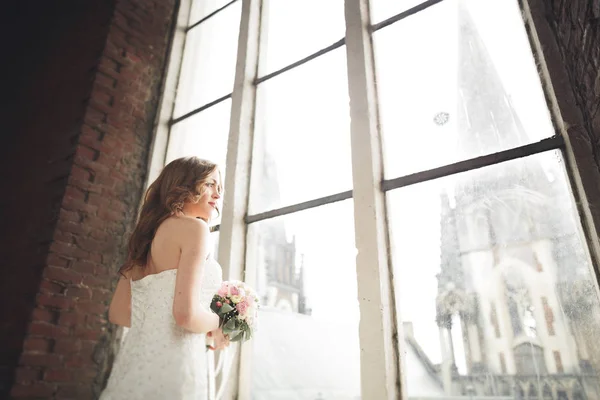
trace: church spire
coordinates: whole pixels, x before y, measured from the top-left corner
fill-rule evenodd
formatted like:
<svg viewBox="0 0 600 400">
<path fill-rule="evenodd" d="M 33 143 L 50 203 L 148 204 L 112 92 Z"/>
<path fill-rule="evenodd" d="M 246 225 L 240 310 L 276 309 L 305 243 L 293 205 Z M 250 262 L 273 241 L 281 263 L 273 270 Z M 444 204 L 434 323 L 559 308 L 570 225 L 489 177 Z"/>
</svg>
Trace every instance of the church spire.
<svg viewBox="0 0 600 400">
<path fill-rule="evenodd" d="M 458 5 L 458 21 L 459 25 L 458 46 L 458 91 L 457 95 L 458 105 L 458 134 L 457 147 L 462 159 L 493 152 L 526 144 L 528 140 L 524 129 L 506 92 L 500 76 L 472 17 L 466 6 L 459 0 Z"/>
</svg>

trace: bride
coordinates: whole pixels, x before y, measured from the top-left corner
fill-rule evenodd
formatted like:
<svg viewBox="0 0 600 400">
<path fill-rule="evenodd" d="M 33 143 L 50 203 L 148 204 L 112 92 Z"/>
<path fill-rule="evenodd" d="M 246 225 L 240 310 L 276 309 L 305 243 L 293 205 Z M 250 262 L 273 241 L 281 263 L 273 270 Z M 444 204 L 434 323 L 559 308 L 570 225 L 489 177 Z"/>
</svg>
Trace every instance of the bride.
<svg viewBox="0 0 600 400">
<path fill-rule="evenodd" d="M 130 239 L 128 259 L 120 271 L 120 277 L 109 308 L 109 322 L 130 328 L 115 362 L 106 387 L 100 396 L 100 400 L 125 399 L 187 399 L 204 400 L 208 398 L 206 351 L 206 336 L 211 337 L 214 342 L 213 350 L 219 350 L 229 345 L 229 340 L 219 327 L 219 317 L 209 309 L 212 297 L 220 287 L 222 276 L 221 268 L 212 255 L 208 222 L 214 212 L 219 212 L 219 202 L 222 191 L 220 172 L 216 164 L 194 157 L 176 159 L 168 164 L 147 191 L 139 219 Z"/>
</svg>

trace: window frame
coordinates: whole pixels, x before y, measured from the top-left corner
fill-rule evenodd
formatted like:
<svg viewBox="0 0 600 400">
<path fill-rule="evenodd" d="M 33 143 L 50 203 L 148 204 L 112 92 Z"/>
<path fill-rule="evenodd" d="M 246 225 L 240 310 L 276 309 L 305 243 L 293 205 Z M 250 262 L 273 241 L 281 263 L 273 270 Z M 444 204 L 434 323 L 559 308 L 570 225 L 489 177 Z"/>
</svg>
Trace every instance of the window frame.
<svg viewBox="0 0 600 400">
<path fill-rule="evenodd" d="M 360 342 L 369 344 L 361 347 L 361 397 L 388 399 L 407 398 L 402 353 L 403 341 L 393 339 L 402 336 L 402 324 L 395 287 L 390 251 L 390 233 L 387 218 L 386 193 L 391 190 L 552 150 L 561 150 L 590 255 L 596 293 L 600 298 L 599 276 L 600 246 L 594 220 L 578 169 L 589 164 L 590 160 L 578 160 L 563 122 L 529 4 L 535 0 L 518 0 L 534 57 L 540 66 L 540 77 L 555 129 L 556 135 L 538 142 L 445 165 L 435 168 L 384 180 L 382 145 L 380 139 L 379 116 L 373 43 L 373 33 L 440 3 L 445 0 L 429 0 L 375 24 L 370 21 L 370 0 L 345 0 L 346 35 L 334 43 L 287 66 L 261 77 L 259 73 L 262 9 L 268 6 L 268 0 L 233 0 L 198 21 L 190 21 L 192 3 L 199 0 L 180 0 L 173 32 L 163 91 L 160 101 L 151 148 L 146 187 L 156 178 L 165 164 L 170 131 L 172 126 L 227 99 L 232 99 L 227 155 L 224 203 L 221 224 L 215 228 L 221 232 L 218 256 L 226 279 L 243 279 L 252 284 L 256 273 L 252 267 L 246 268 L 246 238 L 248 224 L 354 198 L 355 245 L 358 250 L 356 261 L 359 306 L 362 316 L 359 327 Z M 349 190 L 248 216 L 249 189 L 252 172 L 252 150 L 257 85 L 343 46 L 346 46 L 349 95 L 350 99 L 353 187 Z M 242 1 L 242 10 L 234 86 L 232 91 L 173 120 L 176 90 L 179 81 L 187 32 L 237 1 Z M 235 344 L 236 352 L 224 398 L 251 399 L 252 352 L 251 346 Z M 361 212 L 368 207 L 372 209 L 371 213 Z"/>
</svg>

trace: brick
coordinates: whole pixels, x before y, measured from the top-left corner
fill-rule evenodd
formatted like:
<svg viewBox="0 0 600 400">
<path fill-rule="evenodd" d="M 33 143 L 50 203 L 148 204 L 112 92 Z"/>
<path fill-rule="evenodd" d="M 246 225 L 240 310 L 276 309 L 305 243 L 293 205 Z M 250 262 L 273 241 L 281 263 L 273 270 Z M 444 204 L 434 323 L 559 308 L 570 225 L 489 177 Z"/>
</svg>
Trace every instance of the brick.
<svg viewBox="0 0 600 400">
<path fill-rule="evenodd" d="M 99 68 L 100 67 L 112 70 L 112 71 L 119 72 L 119 68 L 120 69 L 122 64 L 119 62 L 106 56 L 101 57 Z"/>
<path fill-rule="evenodd" d="M 84 122 L 92 126 L 103 124 L 106 120 L 106 114 L 92 108 L 88 107 L 85 114 L 84 118 Z"/>
<path fill-rule="evenodd" d="M 90 171 L 78 165 L 74 165 L 72 168 L 71 172 L 71 176 L 75 179 L 83 181 L 89 181 L 92 179 L 92 175 Z"/>
<path fill-rule="evenodd" d="M 107 106 L 112 106 L 114 103 L 114 97 L 110 90 L 100 85 L 94 85 L 91 95 L 91 97 L 95 102 L 99 104 L 103 104 Z M 111 74 L 107 72 L 112 70 L 105 68 L 101 67 L 98 69 L 102 72 L 106 71 L 107 75 Z"/>
<path fill-rule="evenodd" d="M 123 218 L 123 214 L 118 212 L 113 211 L 108 209 L 100 209 L 98 212 L 98 216 L 104 220 L 113 222 L 122 220 Z"/>
<path fill-rule="evenodd" d="M 71 244 L 74 243 L 74 239 L 72 234 L 68 232 L 64 232 L 57 229 L 54 233 L 53 239 L 60 242 L 67 243 Z"/>
<path fill-rule="evenodd" d="M 107 306 L 103 304 L 90 301 L 79 301 L 75 307 L 76 311 L 84 313 L 100 314 L 104 314 L 107 310 Z"/>
<path fill-rule="evenodd" d="M 92 238 L 101 241 L 106 241 L 113 238 L 109 232 L 102 230 L 96 229 L 91 232 L 90 235 Z"/>
<path fill-rule="evenodd" d="M 62 257 L 54 253 L 50 253 L 47 258 L 46 262 L 50 265 L 58 267 L 67 267 L 69 263 L 70 259 Z"/>
<path fill-rule="evenodd" d="M 61 383 L 56 396 L 57 399 L 75 399 L 79 400 L 94 399 L 93 391 L 89 385 L 85 384 L 78 383 L 72 384 L 67 384 Z"/>
<path fill-rule="evenodd" d="M 96 365 L 95 364 L 91 357 L 84 357 L 77 355 L 73 355 L 65 360 L 64 365 L 65 367 L 70 368 L 76 368 L 93 367 Z M 82 382 L 81 379 L 78 379 L 78 382 Z"/>
<path fill-rule="evenodd" d="M 86 193 L 79 188 L 74 186 L 68 185 L 65 191 L 65 197 L 69 197 L 75 199 L 81 200 L 85 200 L 86 196 Z M 91 149 L 83 147 L 84 146 L 79 146 L 79 149 L 86 149 L 91 152 Z"/>
<path fill-rule="evenodd" d="M 59 221 L 64 222 L 72 222 L 77 223 L 81 222 L 81 218 L 78 212 L 70 211 L 62 209 L 60 209 L 59 214 Z"/>
<path fill-rule="evenodd" d="M 92 289 L 92 299 L 97 302 L 106 302 L 111 300 L 113 295 L 112 291 L 100 288 L 98 289 Z"/>
<path fill-rule="evenodd" d="M 39 293 L 37 299 L 37 304 L 44 307 L 52 307 L 60 309 L 67 309 L 71 308 L 73 304 L 73 300 L 66 297 L 62 295 L 51 294 L 47 293 Z"/>
<path fill-rule="evenodd" d="M 55 312 L 54 312 L 50 310 L 38 308 L 33 309 L 32 317 L 32 321 L 41 322 L 45 322 L 49 323 L 54 321 L 55 317 Z"/>
<path fill-rule="evenodd" d="M 90 288 L 89 287 L 79 286 L 71 286 L 66 289 L 64 296 L 65 295 L 66 297 L 79 299 L 90 300 L 92 297 L 92 293 Z"/>
<path fill-rule="evenodd" d="M 70 339 L 56 339 L 53 350 L 57 354 L 61 354 L 66 355 L 70 354 L 77 353 L 81 350 L 82 346 L 80 340 L 76 339 L 68 338 Z"/>
<path fill-rule="evenodd" d="M 65 327 L 70 327 L 84 324 L 85 320 L 85 314 L 76 311 L 74 312 L 62 312 L 58 319 L 58 325 Z"/>
<path fill-rule="evenodd" d="M 96 183 L 98 182 L 91 182 L 88 180 L 79 179 L 70 174 L 68 181 L 68 184 L 76 186 L 83 190 L 93 193 L 101 193 L 103 188 Z M 80 222 L 79 218 L 78 220 L 74 222 Z"/>
<path fill-rule="evenodd" d="M 109 113 L 114 112 L 112 105 L 107 104 L 103 102 L 98 101 L 95 97 L 91 97 L 89 105 L 89 109 L 92 109 L 100 113 L 107 114 L 111 114 Z"/>
<path fill-rule="evenodd" d="M 62 294 L 64 287 L 60 284 L 55 282 L 51 282 L 47 280 L 43 280 L 40 285 L 40 293 L 57 294 Z"/>
<path fill-rule="evenodd" d="M 112 279 L 115 275 L 113 273 L 112 269 L 102 266 L 98 266 L 95 271 L 95 275 L 100 278 L 104 278 L 108 280 Z"/>
<path fill-rule="evenodd" d="M 20 365 L 25 366 L 34 366 L 53 367 L 57 367 L 62 365 L 62 356 L 55 354 L 22 354 L 20 358 Z"/>
<path fill-rule="evenodd" d="M 41 374 L 40 370 L 36 368 L 22 367 L 18 367 L 15 372 L 15 382 L 20 383 L 30 382 L 38 380 L 40 378 Z"/>
<path fill-rule="evenodd" d="M 46 383 L 35 382 L 37 383 L 24 385 L 22 384 L 17 384 L 12 387 L 10 394 L 12 398 L 27 398 L 38 397 L 47 398 L 51 397 L 56 390 L 56 386 Z"/>
<path fill-rule="evenodd" d="M 104 333 L 102 328 L 98 329 L 92 329 L 76 327 L 74 333 L 75 337 L 76 337 L 83 340 L 91 340 L 95 341 L 100 339 Z"/>
<path fill-rule="evenodd" d="M 98 207 L 88 204 L 85 200 L 68 197 L 63 198 L 62 207 L 69 211 L 79 211 L 93 214 L 97 212 Z"/>
<path fill-rule="evenodd" d="M 82 132 L 79 138 L 79 143 L 88 147 L 95 150 L 99 150 L 101 148 L 101 144 L 100 137 L 101 133 L 87 125 L 83 124 L 82 127 Z"/>
<path fill-rule="evenodd" d="M 110 89 L 115 89 L 117 80 L 114 78 L 103 73 L 104 72 L 99 71 L 99 72 L 96 76 L 95 81 L 94 83 L 105 88 Z"/>
<path fill-rule="evenodd" d="M 99 174 L 96 178 L 96 183 L 104 187 L 111 188 L 115 186 L 115 180 L 112 178 L 107 174 Z M 103 151 L 114 151 L 111 149 L 107 150 L 103 148 Z M 102 194 L 104 195 L 105 193 L 103 190 Z"/>
<path fill-rule="evenodd" d="M 51 343 L 50 340 L 42 338 L 27 338 L 23 344 L 23 348 L 24 352 L 29 353 L 45 353 L 49 351 L 51 347 Z"/>
<path fill-rule="evenodd" d="M 84 224 L 65 221 L 59 220 L 57 225 L 57 229 L 64 232 L 67 232 L 78 235 L 88 235 L 91 229 Z M 62 266 L 64 265 L 51 264 L 57 266 Z"/>
<path fill-rule="evenodd" d="M 76 165 L 80 166 L 80 167 L 90 171 L 94 171 L 94 173 L 108 173 L 110 170 L 110 166 L 101 164 L 102 163 L 77 155 L 76 154 L 75 159 Z"/>
<path fill-rule="evenodd" d="M 98 263 L 102 262 L 102 254 L 98 253 L 89 253 L 88 257 L 89 261 L 94 263 Z"/>
<path fill-rule="evenodd" d="M 74 261 L 71 270 L 79 272 L 83 274 L 93 274 L 95 270 L 96 263 L 91 262 L 88 260 L 82 260 L 78 261 Z"/>
<path fill-rule="evenodd" d="M 69 283 L 76 284 L 82 282 L 82 275 L 76 271 L 66 268 L 49 266 L 44 269 L 44 277 L 47 279 L 64 283 Z"/>
<path fill-rule="evenodd" d="M 45 372 L 44 376 L 44 380 L 48 382 L 68 382 L 71 378 L 72 374 L 69 370 L 62 368 L 56 369 L 49 369 Z"/>
<path fill-rule="evenodd" d="M 99 207 L 107 207 L 109 206 L 111 201 L 105 197 L 100 195 L 101 194 L 90 194 L 89 196 L 88 203 Z"/>
<path fill-rule="evenodd" d="M 104 329 L 106 326 L 108 322 L 103 316 L 95 315 L 87 315 L 86 318 L 86 325 L 88 328 L 96 330 L 97 329 Z"/>
<path fill-rule="evenodd" d="M 29 329 L 29 334 L 36 336 L 42 336 L 48 338 L 60 338 L 68 335 L 69 333 L 68 329 L 48 323 L 40 322 L 31 322 Z"/>
<path fill-rule="evenodd" d="M 77 246 L 86 251 L 93 252 L 102 252 L 107 250 L 107 244 L 103 242 L 96 240 L 92 238 L 87 238 L 78 237 L 76 240 Z"/>
</svg>

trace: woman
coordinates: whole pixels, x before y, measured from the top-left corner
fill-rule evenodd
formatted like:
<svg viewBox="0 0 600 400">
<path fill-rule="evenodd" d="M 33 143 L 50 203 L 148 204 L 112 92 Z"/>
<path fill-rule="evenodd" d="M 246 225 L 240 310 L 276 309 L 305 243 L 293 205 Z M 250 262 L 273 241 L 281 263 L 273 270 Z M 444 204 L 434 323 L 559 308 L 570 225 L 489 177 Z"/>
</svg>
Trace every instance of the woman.
<svg viewBox="0 0 600 400">
<path fill-rule="evenodd" d="M 222 191 L 220 172 L 215 164 L 194 157 L 176 159 L 168 164 L 147 191 L 137 225 L 130 238 L 128 260 L 119 271 L 121 275 L 109 308 L 109 322 L 130 328 L 115 362 L 105 390 L 100 396 L 101 400 L 122 399 L 189 399 L 202 400 L 208 398 L 207 387 L 206 336 L 212 336 L 215 350 L 229 345 L 229 340 L 220 330 L 218 316 L 210 310 L 211 299 L 220 286 L 222 278 L 221 268 L 210 253 L 211 245 L 208 223 L 213 213 L 217 212 Z"/>
</svg>

